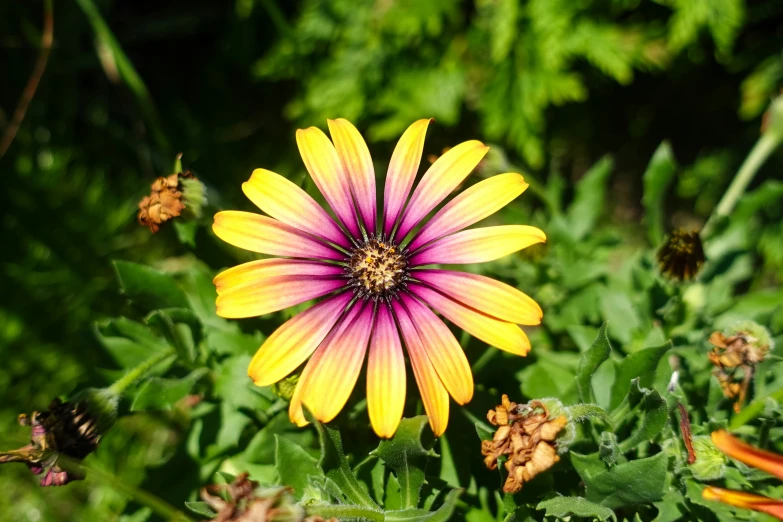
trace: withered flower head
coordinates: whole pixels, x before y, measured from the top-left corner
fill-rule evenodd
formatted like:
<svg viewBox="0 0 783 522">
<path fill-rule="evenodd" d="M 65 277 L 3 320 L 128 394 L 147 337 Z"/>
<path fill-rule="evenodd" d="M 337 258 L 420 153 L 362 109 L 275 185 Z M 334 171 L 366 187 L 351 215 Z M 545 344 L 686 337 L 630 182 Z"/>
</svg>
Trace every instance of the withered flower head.
<svg viewBox="0 0 783 522">
<path fill-rule="evenodd" d="M 676 229 L 669 236 L 663 246 L 658 250 L 657 257 L 661 272 L 668 277 L 681 281 L 689 280 L 695 277 L 705 261 L 705 256 L 699 232 L 694 230 L 688 232 L 683 229 Z"/>
<path fill-rule="evenodd" d="M 498 458 L 505 455 L 507 459 L 504 465 L 509 474 L 502 490 L 507 493 L 514 493 L 522 489 L 524 484 L 559 461 L 557 437 L 569 422 L 565 415 L 550 415 L 550 411 L 542 401 L 535 400 L 521 405 L 510 401 L 505 393 L 502 397 L 502 404 L 487 413 L 487 417 L 490 423 L 498 428 L 491 440 L 482 441 L 482 452 L 485 464 L 489 469 L 496 469 Z"/>
<path fill-rule="evenodd" d="M 139 204 L 138 221 L 141 225 L 149 228 L 152 233 L 157 233 L 163 223 L 182 214 L 187 210 L 194 217 L 200 217 L 202 207 L 205 202 L 205 189 L 203 185 L 190 171 L 181 173 L 175 173 L 165 177 L 160 177 L 152 183 L 150 195 L 143 198 Z"/>
<path fill-rule="evenodd" d="M 70 460 L 81 461 L 97 448 L 104 429 L 108 428 L 113 420 L 106 417 L 101 404 L 95 405 L 86 400 L 75 400 L 71 402 L 63 402 L 59 399 L 54 399 L 45 412 L 34 412 L 29 417 L 25 414 L 19 415 L 19 424 L 32 427 L 31 443 L 19 449 L 0 453 L 0 463 L 15 462 L 24 462 L 34 474 L 41 475 L 41 486 L 58 486 L 84 478 L 60 460 L 63 456 Z M 97 393 L 103 390 L 93 390 Z"/>
<path fill-rule="evenodd" d="M 201 489 L 200 496 L 205 502 L 217 512 L 212 522 L 327 522 L 317 516 L 305 517 L 304 509 L 296 503 L 289 488 L 283 487 L 260 489 L 258 482 L 250 480 L 247 473 L 241 473 L 231 484 L 221 485 L 211 485 Z M 338 522 L 336 518 L 328 522 Z"/>
<path fill-rule="evenodd" d="M 764 327 L 751 321 L 742 321 L 732 326 L 723 332 L 715 332 L 710 336 L 709 341 L 714 347 L 708 355 L 709 359 L 715 367 L 713 372 L 725 396 L 730 399 L 736 399 L 734 406 L 735 412 L 739 412 L 745 401 L 746 395 L 755 370 L 756 365 L 765 359 L 773 344 L 770 334 Z M 742 369 L 742 379 L 739 383 L 736 375 L 738 369 Z"/>
</svg>

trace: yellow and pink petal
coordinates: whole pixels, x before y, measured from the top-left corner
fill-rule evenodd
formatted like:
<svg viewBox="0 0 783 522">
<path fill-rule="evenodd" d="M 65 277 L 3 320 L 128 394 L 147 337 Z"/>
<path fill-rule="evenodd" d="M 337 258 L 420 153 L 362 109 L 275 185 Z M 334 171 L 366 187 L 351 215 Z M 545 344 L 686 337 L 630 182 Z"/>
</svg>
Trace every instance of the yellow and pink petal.
<svg viewBox="0 0 783 522">
<path fill-rule="evenodd" d="M 479 141 L 473 140 L 456 145 L 439 158 L 433 164 L 424 175 L 414 191 L 403 215 L 396 237 L 400 240 L 404 239 L 413 228 L 468 176 L 485 155 L 489 148 Z"/>
<path fill-rule="evenodd" d="M 348 178 L 350 187 L 365 229 L 369 233 L 374 233 L 376 229 L 376 185 L 374 168 L 369 150 L 363 138 L 359 132 L 351 123 L 344 119 L 328 120 L 327 121 L 332 140 Z"/>
<path fill-rule="evenodd" d="M 315 127 L 297 130 L 296 138 L 302 159 L 313 180 L 339 219 L 353 237 L 360 237 L 357 218 L 348 178 L 345 173 L 341 160 L 334 146 L 327 136 L 319 129 Z"/>
<path fill-rule="evenodd" d="M 369 351 L 367 375 L 367 402 L 370 421 L 375 432 L 379 437 L 388 438 L 395 433 L 403 414 L 406 392 L 406 383 L 405 362 L 398 331 L 392 315 L 387 306 L 379 306 Z"/>
<path fill-rule="evenodd" d="M 248 369 L 248 374 L 257 386 L 267 386 L 275 383 L 290 374 L 312 354 L 331 330 L 353 298 L 351 292 L 345 292 L 326 299 L 292 318 L 282 325 L 269 336 L 252 359 Z"/>
<path fill-rule="evenodd" d="M 410 260 L 410 266 L 437 264 L 458 264 L 481 263 L 495 260 L 537 243 L 546 242 L 546 235 L 539 229 L 531 226 L 515 225 L 498 226 L 465 230 L 437 240 L 424 247 L 412 256 Z"/>
<path fill-rule="evenodd" d="M 291 226 L 271 218 L 257 214 L 238 211 L 221 211 L 214 216 L 213 231 L 222 240 L 234 246 L 257 253 L 278 256 L 301 258 L 316 258 L 339 261 L 344 259 L 344 254 L 309 235 Z"/>
<path fill-rule="evenodd" d="M 439 312 L 447 319 L 473 336 L 497 348 L 516 355 L 525 356 L 530 351 L 530 342 L 524 331 L 515 324 L 503 321 L 488 315 L 481 313 L 426 286 L 413 283 L 408 286 L 411 292 L 419 297 Z"/>
<path fill-rule="evenodd" d="M 494 279 L 471 273 L 448 270 L 425 269 L 413 271 L 413 277 L 423 282 L 442 293 L 478 311 L 495 317 L 503 321 L 524 325 L 540 325 L 543 313 L 539 305 L 531 298 L 515 288 Z"/>
<path fill-rule="evenodd" d="M 383 230 L 385 235 L 389 237 L 402 211 L 413 184 L 420 165 L 426 132 L 431 119 L 422 119 L 414 123 L 405 131 L 394 149 L 387 172 L 384 195 L 384 219 Z"/>
<path fill-rule="evenodd" d="M 478 183 L 462 192 L 442 208 L 432 219 L 428 221 L 416 235 L 408 246 L 409 250 L 414 252 L 420 247 L 431 241 L 463 229 L 495 213 L 521 194 L 528 186 L 521 175 L 513 173 L 507 173 L 494 176 Z"/>
<path fill-rule="evenodd" d="M 344 248 L 349 248 L 350 244 L 342 231 L 333 220 L 315 200 L 297 185 L 280 175 L 264 169 L 256 169 L 252 174 L 250 179 L 242 185 L 242 190 L 252 202 L 268 215 L 301 231 L 309 233 L 336 244 Z"/>
</svg>

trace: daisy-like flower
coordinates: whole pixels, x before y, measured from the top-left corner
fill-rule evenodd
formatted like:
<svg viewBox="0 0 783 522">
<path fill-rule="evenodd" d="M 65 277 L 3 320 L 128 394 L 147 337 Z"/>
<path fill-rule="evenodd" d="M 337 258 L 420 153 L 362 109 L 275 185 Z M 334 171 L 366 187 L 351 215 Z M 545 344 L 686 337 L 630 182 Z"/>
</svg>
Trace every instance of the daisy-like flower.
<svg viewBox="0 0 783 522">
<path fill-rule="evenodd" d="M 368 351 L 367 402 L 371 426 L 380 437 L 392 437 L 402 417 L 406 387 L 404 344 L 433 433 L 443 434 L 448 423 L 449 395 L 460 405 L 472 400 L 473 382 L 470 366 L 457 340 L 433 309 L 465 331 L 491 345 L 514 354 L 525 355 L 531 346 L 520 326 L 540 324 L 543 311 L 531 298 L 509 285 L 478 275 L 436 268 L 431 265 L 486 263 L 545 240 L 544 232 L 531 226 L 509 225 L 463 230 L 507 205 L 529 186 L 518 173 L 500 174 L 473 185 L 447 203 L 422 227 L 420 222 L 453 192 L 479 163 L 489 149 L 479 141 L 467 141 L 452 148 L 432 164 L 411 194 L 421 158 L 428 119 L 417 121 L 406 130 L 394 150 L 386 176 L 382 213 L 378 220 L 375 171 L 367 145 L 355 127 L 344 119 L 327 121 L 332 141 L 316 127 L 296 131 L 297 144 L 308 172 L 333 211 L 334 218 L 294 183 L 273 172 L 257 168 L 242 190 L 266 215 L 226 210 L 215 215 L 213 229 L 217 236 L 236 247 L 277 257 L 244 263 L 216 276 L 218 316 L 240 318 L 264 315 L 319 297 L 323 300 L 283 324 L 267 338 L 250 363 L 248 374 L 258 386 L 271 386 L 306 362 L 291 399 L 289 415 L 293 422 L 304 425 L 303 404 L 322 422 L 330 421 L 342 410 L 354 388 Z"/>
</svg>

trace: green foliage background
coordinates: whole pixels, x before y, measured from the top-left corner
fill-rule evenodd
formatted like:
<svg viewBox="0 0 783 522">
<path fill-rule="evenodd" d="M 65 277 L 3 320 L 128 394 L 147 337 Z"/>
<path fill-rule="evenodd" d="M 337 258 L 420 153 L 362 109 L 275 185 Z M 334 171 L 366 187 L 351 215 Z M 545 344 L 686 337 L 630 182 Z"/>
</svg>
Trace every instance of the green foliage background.
<svg viewBox="0 0 783 522">
<path fill-rule="evenodd" d="M 703 224 L 759 134 L 761 114 L 783 83 L 783 4 L 775 0 L 396 0 L 267 0 L 138 2 L 61 0 L 54 2 L 55 43 L 45 75 L 10 151 L 0 159 L 0 204 L 2 211 L 0 299 L 0 440 L 4 449 L 25 445 L 30 434 L 15 425 L 16 414 L 44 408 L 52 398 L 91 385 L 108 385 L 140 356 L 126 341 L 130 329 L 155 324 L 153 309 L 178 309 L 192 319 L 188 357 L 179 359 L 162 380 L 141 386 L 185 386 L 205 395 L 206 400 L 191 410 L 169 404 L 148 413 L 143 401 L 122 403 L 124 416 L 92 459 L 96 466 L 179 507 L 220 469 L 233 474 L 248 468 L 260 480 L 277 481 L 275 441 L 292 441 L 316 456 L 319 445 L 314 430 L 294 430 L 285 418 L 285 404 L 268 390 L 253 391 L 245 376 L 247 362 L 264 337 L 293 310 L 256 320 L 228 322 L 214 316 L 212 277 L 217 269 L 248 259 L 210 235 L 208 216 L 195 230 L 191 244 L 181 242 L 173 226 L 154 236 L 135 224 L 135 206 L 156 176 L 169 174 L 175 153 L 206 183 L 214 207 L 252 209 L 239 190 L 253 168 L 264 166 L 302 183 L 306 174 L 295 147 L 294 129 L 345 116 L 366 135 L 380 173 L 401 131 L 417 118 L 435 117 L 425 148 L 425 157 L 466 139 L 483 139 L 493 148 L 472 181 L 500 172 L 520 170 L 532 188 L 492 220 L 537 225 L 547 232 L 549 245 L 470 269 L 502 279 L 535 297 L 546 312 L 543 326 L 532 331 L 533 353 L 526 359 L 509 358 L 464 335 L 462 339 L 477 381 L 477 398 L 460 413 L 454 408 L 448 433 L 434 448 L 441 457 L 426 469 L 432 489 L 467 488 L 455 516 L 476 522 L 503 518 L 505 511 L 538 519 L 563 507 L 530 508 L 557 495 L 580 496 L 609 508 L 620 518 L 651 520 L 673 505 L 684 519 L 732 519 L 734 512 L 698 501 L 699 484 L 680 468 L 671 428 L 626 445 L 637 425 L 609 430 L 628 461 L 668 457 L 664 498 L 618 503 L 590 493 L 594 452 L 613 445 L 593 428 L 584 428 L 571 456 L 513 500 L 497 498 L 498 476 L 482 468 L 474 423 L 507 392 L 515 400 L 557 396 L 566 404 L 589 402 L 575 385 L 581 359 L 607 319 L 612 358 L 596 366 L 591 400 L 614 412 L 631 388 L 625 377 L 644 377 L 627 363 L 640 350 L 672 340 L 675 348 L 646 362 L 659 367 L 639 385 L 663 396 L 671 373 L 667 355 L 678 354 L 683 366 L 680 399 L 689 404 L 698 436 L 728 421 L 729 409 L 708 373 L 706 337 L 738 319 L 755 319 L 779 336 L 783 331 L 783 235 L 779 154 L 771 156 L 730 220 L 707 246 L 708 262 L 698 282 L 679 288 L 658 276 L 653 255 L 667 229 Z M 40 489 L 26 468 L 0 467 L 0 513 L 13 513 L 11 520 L 145 520 L 145 507 L 113 485 L 91 479 L 61 488 Z M 6 126 L 30 73 L 41 38 L 42 2 L 32 1 L 0 4 L 3 80 L 0 84 L 0 124 Z M 156 267 L 182 294 L 176 302 L 130 294 L 115 259 Z M 763 399 L 783 389 L 783 373 L 774 359 L 760 373 L 753 395 L 765 420 L 747 419 L 745 434 L 758 442 L 760 426 L 777 435 L 778 406 Z M 358 395 L 338 421 L 356 465 L 376 446 Z M 750 484 L 780 497 L 780 485 L 735 472 L 732 485 Z M 647 399 L 638 412 L 641 426 L 655 399 Z M 421 412 L 411 392 L 406 416 Z"/>
</svg>

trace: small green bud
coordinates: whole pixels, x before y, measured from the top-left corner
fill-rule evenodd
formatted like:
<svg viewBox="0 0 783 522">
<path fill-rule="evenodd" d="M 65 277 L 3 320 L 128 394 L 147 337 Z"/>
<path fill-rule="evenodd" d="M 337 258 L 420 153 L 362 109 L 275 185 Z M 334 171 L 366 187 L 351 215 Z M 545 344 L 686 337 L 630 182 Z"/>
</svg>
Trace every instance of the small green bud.
<svg viewBox="0 0 783 522">
<path fill-rule="evenodd" d="M 692 438 L 693 447 L 696 457 L 696 461 L 689 466 L 695 479 L 701 481 L 707 482 L 717 480 L 724 476 L 727 458 L 714 444 L 711 440 L 709 436 L 697 436 Z"/>
<path fill-rule="evenodd" d="M 297 384 L 300 378 L 300 374 L 294 374 L 272 385 L 271 390 L 277 396 L 289 402 L 293 396 Z"/>
</svg>

